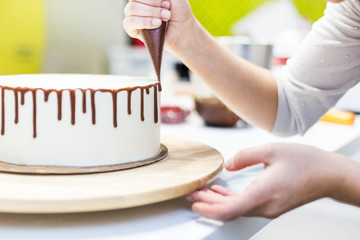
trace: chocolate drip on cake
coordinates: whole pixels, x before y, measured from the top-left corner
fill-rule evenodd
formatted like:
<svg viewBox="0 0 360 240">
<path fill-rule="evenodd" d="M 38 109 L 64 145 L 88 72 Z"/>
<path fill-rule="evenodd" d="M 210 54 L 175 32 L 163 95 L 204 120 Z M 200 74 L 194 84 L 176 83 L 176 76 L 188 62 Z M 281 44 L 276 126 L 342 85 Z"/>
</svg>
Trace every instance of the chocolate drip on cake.
<svg viewBox="0 0 360 240">
<path fill-rule="evenodd" d="M 142 88 L 140 89 L 141 93 L 140 91 L 141 97 L 141 121 L 144 121 L 145 120 L 144 115 L 144 89 Z"/>
<path fill-rule="evenodd" d="M 131 98 L 132 90 L 127 90 L 128 102 L 128 109 L 127 107 L 128 111 L 128 115 L 131 115 L 132 111 L 131 113 Z"/>
<path fill-rule="evenodd" d="M 83 113 L 86 113 L 86 108 L 87 110 L 86 103 L 86 90 L 81 89 L 82 93 L 82 109 Z"/>
<path fill-rule="evenodd" d="M 33 137 L 36 138 L 37 134 L 37 110 L 36 97 L 37 89 L 32 89 L 31 92 L 32 92 L 33 104 Z"/>
<path fill-rule="evenodd" d="M 75 90 L 69 90 L 70 97 L 71 113 L 71 124 L 74 125 L 75 125 L 75 113 L 76 99 Z"/>
<path fill-rule="evenodd" d="M 113 90 L 109 89 L 62 89 L 60 90 L 52 89 L 32 88 L 12 87 L 1 86 L 1 135 L 5 135 L 5 90 L 13 91 L 14 95 L 15 117 L 15 124 L 18 124 L 19 120 L 19 92 L 20 94 L 20 103 L 22 107 L 25 103 L 25 94 L 30 91 L 32 95 L 33 121 L 33 137 L 37 138 L 37 91 L 40 90 L 44 92 L 44 102 L 48 102 L 50 94 L 55 91 L 57 99 L 57 118 L 60 122 L 62 119 L 62 107 L 63 91 L 65 90 L 69 91 L 71 118 L 71 124 L 76 125 L 76 90 L 80 90 L 82 93 L 82 112 L 86 114 L 86 90 L 90 91 L 91 114 L 92 124 L 96 125 L 96 112 L 95 95 L 97 91 L 102 92 L 108 92 L 112 95 L 113 107 L 113 125 L 115 129 L 118 125 L 117 118 L 117 94 L 122 91 L 127 91 L 127 109 L 128 115 L 132 115 L 132 103 L 131 105 L 132 92 L 139 89 L 140 93 L 140 120 L 145 121 L 144 112 L 144 101 L 145 103 L 144 94 L 144 90 L 148 96 L 152 87 L 154 90 L 154 123 L 158 123 L 158 93 L 161 87 L 159 83 L 141 87 L 137 87 Z"/>
<path fill-rule="evenodd" d="M 19 103 L 23 106 L 25 103 L 25 93 L 29 90 L 25 89 L 21 89 L 20 91 L 21 97 L 21 103 Z"/>
<path fill-rule="evenodd" d="M 58 120 L 61 121 L 62 119 L 62 94 L 63 90 L 58 90 L 60 91 L 56 91 L 57 96 L 58 110 Z"/>
<path fill-rule="evenodd" d="M 95 96 L 96 90 L 91 89 L 90 92 L 91 98 L 91 102 L 92 118 L 92 124 L 95 125 L 96 123 L 96 111 L 95 100 Z"/>
<path fill-rule="evenodd" d="M 51 92 L 51 90 L 45 90 L 44 93 L 44 101 L 47 102 L 48 102 L 49 96 Z"/>
<path fill-rule="evenodd" d="M 158 106 L 157 95 L 157 86 L 154 86 L 154 122 L 157 123 L 158 123 L 158 109 L 157 104 Z"/>
<path fill-rule="evenodd" d="M 19 119 L 18 114 L 19 110 L 18 97 L 18 90 L 14 90 L 15 106 L 15 116 L 14 123 L 17 124 Z"/>
<path fill-rule="evenodd" d="M 119 93 L 114 91 L 112 92 L 113 104 L 113 124 L 116 129 L 117 126 L 117 93 Z"/>
</svg>

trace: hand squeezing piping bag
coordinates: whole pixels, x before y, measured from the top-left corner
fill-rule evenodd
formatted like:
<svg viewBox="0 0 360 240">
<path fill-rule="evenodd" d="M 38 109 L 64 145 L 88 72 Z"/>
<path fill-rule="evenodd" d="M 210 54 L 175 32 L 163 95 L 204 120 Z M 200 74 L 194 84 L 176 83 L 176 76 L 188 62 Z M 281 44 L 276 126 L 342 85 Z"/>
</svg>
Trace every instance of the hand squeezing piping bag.
<svg viewBox="0 0 360 240">
<path fill-rule="evenodd" d="M 158 80 L 159 81 L 160 81 L 161 61 L 162 63 L 163 48 L 165 40 L 165 35 L 167 26 L 167 22 L 162 22 L 162 24 L 159 28 L 153 29 L 145 29 L 141 30 L 141 33 L 143 37 L 145 45 L 147 49 L 150 54 L 155 70 Z"/>
</svg>

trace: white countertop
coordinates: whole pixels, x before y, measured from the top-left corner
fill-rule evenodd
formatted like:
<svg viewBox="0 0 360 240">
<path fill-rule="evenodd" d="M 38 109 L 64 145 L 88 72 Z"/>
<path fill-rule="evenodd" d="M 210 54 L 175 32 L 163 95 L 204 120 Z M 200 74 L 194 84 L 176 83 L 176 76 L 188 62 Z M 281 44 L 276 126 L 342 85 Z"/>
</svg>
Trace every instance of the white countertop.
<svg viewBox="0 0 360 240">
<path fill-rule="evenodd" d="M 336 232 L 349 231 L 349 228 L 360 233 L 358 229 L 360 212 L 358 208 L 340 204 L 327 199 L 322 200 L 297 209 L 276 219 L 269 224 L 270 220 L 262 218 L 240 218 L 232 222 L 225 223 L 210 221 L 199 216 L 190 210 L 190 204 L 182 197 L 176 199 L 146 206 L 121 210 L 102 212 L 74 214 L 40 215 L 0 214 L 0 239 L 181 239 L 248 239 L 255 234 L 254 239 L 279 239 L 278 235 L 288 236 L 283 239 L 293 239 L 291 232 L 301 231 L 307 233 L 307 227 L 316 226 L 314 222 L 330 218 L 325 213 L 330 212 L 331 216 L 342 217 L 343 221 L 338 223 Z M 240 149 L 265 143 L 282 141 L 304 143 L 322 148 L 331 151 L 350 151 L 344 146 L 356 139 L 360 134 L 360 122 L 356 121 L 353 126 L 349 126 L 326 123 L 318 123 L 303 137 L 298 136 L 285 139 L 273 136 L 261 130 L 248 126 L 233 128 L 222 128 L 206 127 L 196 114 L 192 114 L 189 118 L 187 123 L 176 125 L 162 125 L 162 135 L 171 135 L 199 141 L 215 148 L 221 152 L 226 160 Z M 224 185 L 234 191 L 242 191 L 258 174 L 263 169 L 259 166 L 255 166 L 236 173 L 231 173 L 224 170 L 216 182 Z M 297 223 L 304 221 L 305 227 L 297 225 L 289 229 L 289 223 Z M 331 234 L 334 229 L 324 229 L 320 228 L 319 232 L 325 231 Z M 348 223 L 344 227 L 343 223 Z"/>
</svg>

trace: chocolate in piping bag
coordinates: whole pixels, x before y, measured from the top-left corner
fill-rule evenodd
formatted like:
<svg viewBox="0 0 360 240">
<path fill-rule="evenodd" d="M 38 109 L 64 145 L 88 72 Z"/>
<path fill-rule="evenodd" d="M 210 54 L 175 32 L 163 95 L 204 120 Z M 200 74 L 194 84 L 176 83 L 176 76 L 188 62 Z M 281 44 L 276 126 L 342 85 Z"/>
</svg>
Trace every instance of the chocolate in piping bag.
<svg viewBox="0 0 360 240">
<path fill-rule="evenodd" d="M 143 29 L 142 28 L 141 33 L 143 37 L 145 45 L 147 49 L 150 54 L 155 70 L 158 80 L 159 81 L 160 81 L 161 61 L 162 63 L 163 48 L 165 40 L 165 35 L 167 26 L 167 22 L 162 22 L 162 24 L 159 28 L 153 29 Z"/>
</svg>

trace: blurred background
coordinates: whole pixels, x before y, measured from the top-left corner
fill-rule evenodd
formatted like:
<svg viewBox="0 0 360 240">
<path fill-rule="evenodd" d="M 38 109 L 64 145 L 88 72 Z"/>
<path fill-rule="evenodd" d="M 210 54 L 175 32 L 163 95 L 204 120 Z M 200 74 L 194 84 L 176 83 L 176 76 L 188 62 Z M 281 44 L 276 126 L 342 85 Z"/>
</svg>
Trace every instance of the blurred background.
<svg viewBox="0 0 360 240">
<path fill-rule="evenodd" d="M 0 31 L 1 35 L 0 44 L 0 74 L 52 72 L 95 73 L 107 73 L 106 54 L 111 45 L 125 45 L 128 40 L 122 28 L 123 10 L 126 1 L 118 0 L 28 0 L 0 0 Z"/>
<path fill-rule="evenodd" d="M 102 74 L 116 74 L 136 76 L 154 76 L 154 71 L 148 55 L 142 43 L 128 37 L 122 28 L 123 12 L 127 0 L 0 0 L 0 75 L 30 73 L 79 73 Z M 205 28 L 223 44 L 239 55 L 255 63 L 276 71 L 281 68 L 292 55 L 299 43 L 310 29 L 312 23 L 321 17 L 326 6 L 326 0 L 230 0 L 225 1 L 215 0 L 189 0 L 194 13 Z M 170 85 L 176 82 L 187 82 L 192 79 L 197 83 L 197 78 L 176 58 L 165 52 L 163 62 L 162 73 L 167 80 L 166 84 Z M 188 92 L 186 88 L 176 87 L 178 92 Z M 196 89 L 207 89 L 202 86 Z"/>
<path fill-rule="evenodd" d="M 124 48 L 140 44 L 128 38 L 122 28 L 123 9 L 127 1 L 122 0 L 0 0 L 0 63 L 0 74 L 36 73 L 43 72 L 107 73 L 111 73 L 110 65 L 111 57 L 116 58 L 116 53 L 129 54 Z M 246 29 L 252 26 L 240 26 L 236 29 L 236 24 L 260 7 L 269 2 L 289 2 L 295 6 L 300 16 L 312 23 L 322 15 L 326 1 L 320 0 L 270 1 L 266 0 L 244 0 L 240 1 L 232 0 L 225 1 L 213 0 L 202 1 L 198 0 L 190 0 L 194 13 L 203 25 L 215 36 L 228 36 L 254 34 Z M 273 19 L 274 23 L 289 15 L 285 12 L 270 12 L 272 16 L 278 20 Z M 120 50 L 113 54 L 110 50 Z M 257 32 L 255 37 L 259 37 Z"/>
</svg>

